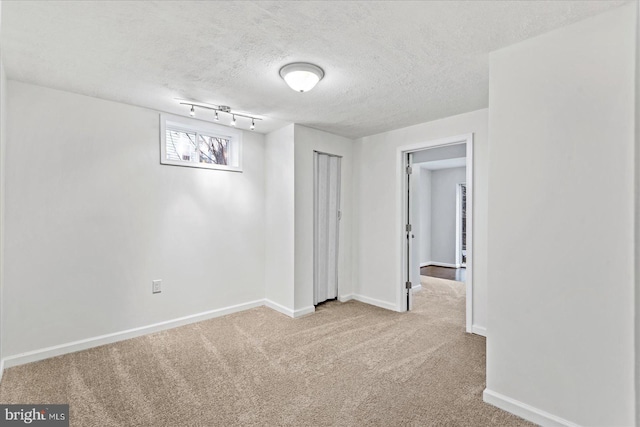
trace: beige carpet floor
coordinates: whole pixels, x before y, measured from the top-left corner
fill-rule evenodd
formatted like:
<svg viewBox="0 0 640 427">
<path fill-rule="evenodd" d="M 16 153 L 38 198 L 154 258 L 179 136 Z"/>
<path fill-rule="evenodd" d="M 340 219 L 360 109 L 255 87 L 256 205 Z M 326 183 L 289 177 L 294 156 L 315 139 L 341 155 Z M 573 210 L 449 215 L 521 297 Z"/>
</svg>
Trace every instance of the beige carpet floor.
<svg viewBox="0 0 640 427">
<path fill-rule="evenodd" d="M 295 320 L 264 307 L 6 370 L 0 388 L 0 403 L 70 403 L 71 426 L 366 426 L 526 426 L 531 424 L 482 402 L 485 373 L 485 338 L 464 333 L 464 284 L 457 282 L 423 277 L 423 289 L 416 293 L 414 312 L 400 314 L 357 302 L 330 302 L 319 306 L 315 314 Z"/>
</svg>

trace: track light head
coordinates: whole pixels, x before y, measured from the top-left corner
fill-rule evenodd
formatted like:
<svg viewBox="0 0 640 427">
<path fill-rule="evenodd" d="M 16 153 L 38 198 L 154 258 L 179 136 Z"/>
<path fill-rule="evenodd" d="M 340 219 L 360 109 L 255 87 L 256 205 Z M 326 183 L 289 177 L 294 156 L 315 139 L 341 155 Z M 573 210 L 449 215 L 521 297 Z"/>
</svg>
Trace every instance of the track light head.
<svg viewBox="0 0 640 427">
<path fill-rule="evenodd" d="M 192 115 L 192 118 L 195 114 L 195 109 L 193 105 L 191 105 L 190 114 L 191 117 Z"/>
<path fill-rule="evenodd" d="M 251 122 L 250 130 L 253 130 L 251 131 L 255 130 L 255 121 L 256 120 L 252 119 L 252 124 Z"/>
<path fill-rule="evenodd" d="M 236 122 L 235 115 L 232 115 L 231 127 L 232 126 L 236 126 Z"/>
<path fill-rule="evenodd" d="M 219 117 L 217 109 L 215 112 L 214 119 L 215 121 L 219 121 Z"/>
</svg>

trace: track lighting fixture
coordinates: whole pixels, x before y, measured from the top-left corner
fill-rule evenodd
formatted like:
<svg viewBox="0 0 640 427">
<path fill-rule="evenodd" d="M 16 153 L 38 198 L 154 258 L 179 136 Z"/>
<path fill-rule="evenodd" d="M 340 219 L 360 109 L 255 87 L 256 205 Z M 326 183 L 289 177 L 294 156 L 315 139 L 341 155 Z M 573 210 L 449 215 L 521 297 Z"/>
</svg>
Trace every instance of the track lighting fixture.
<svg viewBox="0 0 640 427">
<path fill-rule="evenodd" d="M 243 114 L 236 113 L 231 111 L 231 107 L 222 105 L 218 106 L 208 104 L 193 102 L 181 99 L 177 99 L 181 105 L 189 106 L 190 108 L 189 113 L 191 117 L 195 116 L 195 107 L 201 108 L 214 111 L 214 121 L 220 121 L 219 113 L 224 113 L 228 114 L 232 116 L 232 120 L 230 122 L 230 126 L 236 126 L 237 124 L 236 116 L 252 120 L 251 121 L 250 130 L 255 130 L 255 121 L 263 119 L 252 116 Z"/>
</svg>

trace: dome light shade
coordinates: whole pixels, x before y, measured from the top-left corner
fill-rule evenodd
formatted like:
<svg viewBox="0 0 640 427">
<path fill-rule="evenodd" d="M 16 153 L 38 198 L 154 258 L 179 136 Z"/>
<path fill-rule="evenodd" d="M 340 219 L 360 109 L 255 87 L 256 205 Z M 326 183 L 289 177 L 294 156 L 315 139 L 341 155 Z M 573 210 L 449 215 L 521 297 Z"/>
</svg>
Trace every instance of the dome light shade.
<svg viewBox="0 0 640 427">
<path fill-rule="evenodd" d="M 281 68 L 280 75 L 289 86 L 294 90 L 298 92 L 306 92 L 312 89 L 324 77 L 324 73 L 322 69 L 315 65 L 307 63 L 292 63 Z"/>
</svg>

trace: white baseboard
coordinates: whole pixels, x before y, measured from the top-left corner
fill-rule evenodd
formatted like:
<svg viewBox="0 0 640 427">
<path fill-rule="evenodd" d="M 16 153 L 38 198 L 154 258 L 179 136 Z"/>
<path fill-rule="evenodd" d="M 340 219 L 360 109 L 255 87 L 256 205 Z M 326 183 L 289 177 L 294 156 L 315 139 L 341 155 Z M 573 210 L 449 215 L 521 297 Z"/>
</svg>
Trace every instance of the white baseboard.
<svg viewBox="0 0 640 427">
<path fill-rule="evenodd" d="M 292 317 L 297 318 L 310 314 L 314 312 L 315 312 L 315 306 L 311 306 L 296 310 L 295 310 Z"/>
<path fill-rule="evenodd" d="M 487 329 L 484 327 L 476 325 L 472 325 L 472 331 L 470 331 L 474 334 L 480 335 L 486 337 L 487 335 Z"/>
<path fill-rule="evenodd" d="M 274 310 L 293 318 L 294 316 L 294 310 L 288 308 L 282 305 L 268 299 L 264 299 L 264 305 Z"/>
<path fill-rule="evenodd" d="M 453 268 L 459 268 L 456 264 L 439 262 L 435 261 L 428 261 L 430 262 L 422 263 L 421 262 L 420 267 L 435 266 Z"/>
<path fill-rule="evenodd" d="M 420 291 L 422 289 L 422 285 L 420 284 L 419 284 L 415 286 L 412 286 L 412 290 L 415 292 L 416 291 Z"/>
<path fill-rule="evenodd" d="M 124 340 L 205 320 L 265 305 L 265 300 L 256 300 L 250 302 L 208 311 L 154 324 L 113 333 L 76 341 L 27 352 L 7 357 L 2 360 L 4 367 L 8 368 L 53 357 Z"/>
<path fill-rule="evenodd" d="M 354 299 L 354 295 L 352 294 L 346 294 L 348 295 L 343 295 L 338 297 L 338 301 L 342 302 L 346 302 L 350 300 Z"/>
<path fill-rule="evenodd" d="M 0 362 L 0 383 L 1 381 L 3 376 L 4 370 L 4 359 L 1 359 Z"/>
<path fill-rule="evenodd" d="M 372 298 L 357 294 L 353 294 L 353 299 L 365 303 L 386 309 L 394 311 L 398 311 L 396 304 Z"/>
<path fill-rule="evenodd" d="M 483 393 L 483 400 L 485 402 L 544 427 L 579 427 L 579 425 L 529 405 L 496 392 L 492 391 L 487 388 Z"/>
<path fill-rule="evenodd" d="M 296 310 L 291 309 L 268 299 L 264 299 L 264 305 L 274 310 L 279 312 L 292 318 L 296 318 L 315 312 L 315 307 L 311 306 Z"/>
</svg>

